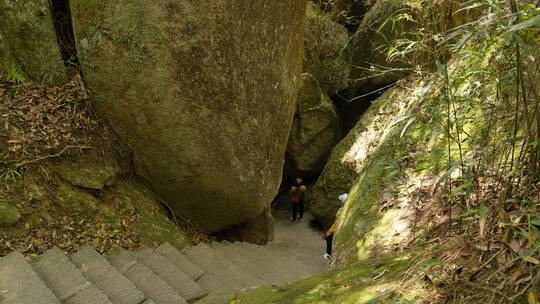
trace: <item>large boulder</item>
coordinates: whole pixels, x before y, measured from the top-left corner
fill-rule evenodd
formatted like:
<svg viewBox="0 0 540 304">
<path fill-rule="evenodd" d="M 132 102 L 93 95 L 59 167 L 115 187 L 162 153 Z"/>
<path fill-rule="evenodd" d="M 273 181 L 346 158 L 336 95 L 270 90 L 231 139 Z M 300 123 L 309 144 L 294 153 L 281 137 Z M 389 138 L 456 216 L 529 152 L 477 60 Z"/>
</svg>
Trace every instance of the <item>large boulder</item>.
<svg viewBox="0 0 540 304">
<path fill-rule="evenodd" d="M 68 80 L 64 66 L 60 48 L 59 48 L 52 15 L 50 10 L 49 1 L 45 0 L 5 0 L 0 2 L 0 32 L 3 32 L 12 52 L 13 56 L 24 71 L 29 77 L 37 81 L 52 85 L 63 84 Z M 6 64 L 2 55 L 3 51 L 0 51 L 0 63 Z M 0 48 L 6 47 L 0 41 Z"/>
<path fill-rule="evenodd" d="M 311 3 L 307 6 L 306 15 L 305 53 L 304 64 L 304 71 L 314 75 L 319 82 L 321 89 L 330 96 L 348 87 L 349 82 L 350 66 L 342 52 L 349 40 L 349 35 L 347 29 L 342 25 L 332 20 L 330 16 L 322 11 L 315 5 Z"/>
<path fill-rule="evenodd" d="M 401 10 L 403 15 L 409 12 L 407 4 L 399 1 L 389 0 L 378 0 L 364 17 L 357 31 L 353 36 L 350 43 L 348 44 L 346 52 L 349 57 L 351 64 L 354 68 L 351 69 L 351 86 L 360 89 L 362 93 L 369 92 L 395 82 L 406 75 L 407 63 L 397 58 L 390 60 L 388 57 L 388 50 L 393 42 L 398 39 L 405 38 L 405 33 L 417 27 L 415 23 L 405 18 L 399 19 L 396 18 L 397 12 Z"/>
<path fill-rule="evenodd" d="M 303 89 L 298 100 L 297 109 L 289 139 L 287 150 L 288 154 L 292 157 L 297 169 L 304 171 L 318 171 L 322 170 L 329 155 L 332 149 L 340 141 L 340 126 L 339 119 L 332 101 L 321 90 L 316 79 L 311 75 L 307 73 L 303 75 Z"/>
<path fill-rule="evenodd" d="M 400 86 L 389 90 L 374 103 L 342 141 L 333 149 L 327 163 L 312 192 L 312 199 L 310 203 L 310 210 L 325 228 L 329 228 L 334 221 L 336 213 L 342 205 L 338 198 L 339 194 L 348 193 L 372 154 L 377 148 L 382 139 L 392 130 L 394 125 L 401 120 L 403 115 L 409 110 L 413 103 L 409 100 L 394 102 L 406 96 Z"/>
<path fill-rule="evenodd" d="M 95 108 L 132 151 L 137 173 L 148 180 L 159 195 L 178 214 L 210 232 L 220 231 L 261 216 L 268 207 L 279 187 L 287 139 L 292 122 L 302 66 L 305 1 L 285 0 L 258 2 L 236 0 L 170 1 L 138 1 L 74 0 L 71 4 L 77 47 L 86 80 L 95 98 Z"/>
<path fill-rule="evenodd" d="M 1 29 L 0 30 L 0 69 L 7 69 L 15 65 L 15 61 L 12 54 L 11 49 L 7 40 Z"/>
<path fill-rule="evenodd" d="M 407 1 L 385 0 L 377 0 L 370 8 L 364 17 L 357 31 L 353 36 L 345 51 L 347 57 L 351 65 L 351 87 L 357 89 L 355 94 L 372 92 L 391 84 L 404 77 L 419 67 L 430 68 L 434 66 L 434 55 L 429 47 L 440 43 L 444 35 L 451 34 L 456 31 L 454 28 L 476 19 L 481 9 L 474 6 L 467 5 L 465 0 L 454 1 L 448 0 L 429 0 L 425 5 L 419 6 Z M 432 17 L 439 16 L 438 20 Z"/>
</svg>

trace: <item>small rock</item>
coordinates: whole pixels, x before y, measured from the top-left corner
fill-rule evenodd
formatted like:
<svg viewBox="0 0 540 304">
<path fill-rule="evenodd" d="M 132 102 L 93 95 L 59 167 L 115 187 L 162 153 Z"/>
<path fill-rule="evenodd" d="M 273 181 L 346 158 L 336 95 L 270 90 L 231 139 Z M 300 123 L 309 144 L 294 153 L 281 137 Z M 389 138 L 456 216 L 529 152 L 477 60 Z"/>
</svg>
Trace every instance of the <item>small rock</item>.
<svg viewBox="0 0 540 304">
<path fill-rule="evenodd" d="M 58 174 L 65 180 L 71 184 L 77 186 L 90 189 L 100 190 L 107 186 L 113 185 L 120 170 L 117 165 L 96 163 L 86 164 L 68 163 L 70 164 L 64 164 L 58 168 Z"/>
<path fill-rule="evenodd" d="M 18 222 L 20 220 L 21 216 L 18 210 L 10 205 L 4 202 L 0 202 L 0 226 L 12 226 Z"/>
<path fill-rule="evenodd" d="M 97 209 L 97 200 L 91 195 L 85 192 L 76 189 L 66 184 L 60 184 L 57 189 L 55 193 L 55 197 L 58 204 L 64 211 L 66 214 L 73 215 L 77 215 L 91 213 L 95 212 Z"/>
</svg>

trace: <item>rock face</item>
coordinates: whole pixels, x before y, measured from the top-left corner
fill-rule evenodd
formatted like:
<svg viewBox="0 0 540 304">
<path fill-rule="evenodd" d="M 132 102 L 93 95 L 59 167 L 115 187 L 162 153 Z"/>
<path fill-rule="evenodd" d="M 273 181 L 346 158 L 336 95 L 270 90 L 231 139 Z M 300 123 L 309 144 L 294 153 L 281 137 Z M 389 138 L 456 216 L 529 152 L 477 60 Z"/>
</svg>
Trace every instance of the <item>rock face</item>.
<svg viewBox="0 0 540 304">
<path fill-rule="evenodd" d="M 312 74 L 319 82 L 321 88 L 327 95 L 332 95 L 343 89 L 348 88 L 349 80 L 350 67 L 342 52 L 348 41 L 349 37 L 347 30 L 344 26 L 334 21 L 326 14 L 320 11 L 316 5 L 311 4 L 307 6 L 306 15 L 305 53 L 304 64 L 304 71 Z"/>
<path fill-rule="evenodd" d="M 393 126 L 409 108 L 412 102 L 408 101 L 397 103 L 392 101 L 402 99 L 405 93 L 399 88 L 394 88 L 389 90 L 375 102 L 343 140 L 333 149 L 326 165 L 312 192 L 312 199 L 309 208 L 316 218 L 327 228 L 331 226 L 334 221 L 336 213 L 342 205 L 338 199 L 339 194 L 349 193 L 353 184 L 361 173 L 372 154 L 389 131 L 394 129 Z"/>
<path fill-rule="evenodd" d="M 5 36 L 0 27 L 0 68 L 2 68 L 6 69 L 13 66 L 15 63 L 15 61 L 12 55 L 11 48 Z"/>
<path fill-rule="evenodd" d="M 78 52 L 86 79 L 95 99 L 95 108 L 133 152 L 137 173 L 150 181 L 155 191 L 170 204 L 174 212 L 189 219 L 195 224 L 211 232 L 219 231 L 250 220 L 262 214 L 270 203 L 279 186 L 286 143 L 292 120 L 302 64 L 305 0 L 283 0 L 262 2 L 213 0 L 193 1 L 134 1 L 76 0 L 71 3 Z"/>
<path fill-rule="evenodd" d="M 66 181 L 73 185 L 89 189 L 101 190 L 106 186 L 111 186 L 115 181 L 120 171 L 118 164 L 114 163 L 109 164 L 95 160 L 86 159 L 79 162 L 68 162 L 62 163 L 57 169 L 58 174 Z"/>
<path fill-rule="evenodd" d="M 56 190 L 55 195 L 56 202 L 62 209 L 66 214 L 71 215 L 82 215 L 90 213 L 94 213 L 97 209 L 98 202 L 93 196 L 85 192 L 78 190 L 71 186 L 63 183 L 61 183 Z"/>
<path fill-rule="evenodd" d="M 17 223 L 19 220 L 21 216 L 18 210 L 10 205 L 10 204 L 4 202 L 0 202 L 0 227 L 4 226 L 11 226 Z"/>
<path fill-rule="evenodd" d="M 23 69 L 25 73 L 33 79 L 47 84 L 54 85 L 61 84 L 67 82 L 67 78 L 60 49 L 58 46 L 53 20 L 49 6 L 49 1 L 43 0 L 5 0 L 0 3 L 0 32 L 3 31 L 6 40 L 10 46 L 13 56 Z M 2 52 L 0 50 L 0 59 L 3 64 Z M 0 47 L 4 47 L 0 40 Z"/>
<path fill-rule="evenodd" d="M 288 143 L 287 152 L 292 157 L 297 169 L 304 171 L 317 171 L 322 170 L 329 155 L 332 149 L 340 141 L 340 125 L 338 116 L 332 102 L 321 90 L 316 79 L 311 75 L 307 73 L 303 75 L 303 89 L 298 101 L 297 109 Z"/>
<path fill-rule="evenodd" d="M 405 63 L 397 60 L 391 61 L 387 59 L 387 48 L 390 46 L 388 41 L 394 41 L 395 39 L 404 38 L 404 32 L 408 29 L 415 28 L 415 24 L 405 19 L 394 22 L 388 22 L 398 10 L 403 9 L 403 13 L 407 12 L 406 6 L 398 1 L 388 0 L 378 0 L 365 16 L 347 48 L 346 52 L 350 59 L 351 63 L 354 67 L 351 71 L 351 87 L 358 88 L 363 92 L 368 92 L 395 82 L 407 74 L 400 70 L 406 67 Z"/>
</svg>

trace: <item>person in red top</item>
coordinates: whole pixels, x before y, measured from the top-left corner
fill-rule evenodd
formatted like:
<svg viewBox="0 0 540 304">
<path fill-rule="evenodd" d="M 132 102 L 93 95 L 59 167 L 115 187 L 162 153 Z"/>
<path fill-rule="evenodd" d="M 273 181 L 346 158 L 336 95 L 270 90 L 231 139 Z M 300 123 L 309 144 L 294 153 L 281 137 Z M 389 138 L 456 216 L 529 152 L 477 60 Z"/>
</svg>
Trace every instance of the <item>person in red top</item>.
<svg viewBox="0 0 540 304">
<path fill-rule="evenodd" d="M 307 190 L 306 186 L 303 185 L 303 181 L 301 178 L 297 178 L 294 186 L 292 186 L 289 192 L 292 208 L 292 217 L 289 219 L 294 222 L 296 219 L 300 219 L 303 217 L 304 209 L 304 197 Z"/>
</svg>

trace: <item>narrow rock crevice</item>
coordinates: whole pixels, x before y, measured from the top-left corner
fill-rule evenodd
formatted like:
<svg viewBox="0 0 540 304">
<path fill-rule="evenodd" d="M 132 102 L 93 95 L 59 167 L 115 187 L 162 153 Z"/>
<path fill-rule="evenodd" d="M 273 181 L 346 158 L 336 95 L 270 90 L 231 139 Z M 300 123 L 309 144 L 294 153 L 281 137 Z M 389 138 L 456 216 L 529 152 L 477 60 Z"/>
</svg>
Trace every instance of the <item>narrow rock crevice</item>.
<svg viewBox="0 0 540 304">
<path fill-rule="evenodd" d="M 78 59 L 71 13 L 70 4 L 69 0 L 49 0 L 49 4 L 50 6 L 57 37 L 58 43 L 66 68 L 76 70 L 81 73 L 79 58 Z"/>
</svg>

